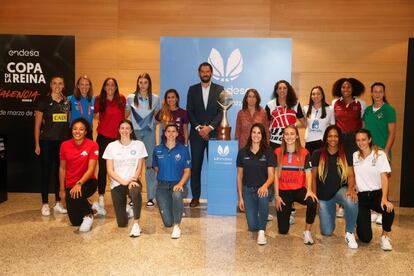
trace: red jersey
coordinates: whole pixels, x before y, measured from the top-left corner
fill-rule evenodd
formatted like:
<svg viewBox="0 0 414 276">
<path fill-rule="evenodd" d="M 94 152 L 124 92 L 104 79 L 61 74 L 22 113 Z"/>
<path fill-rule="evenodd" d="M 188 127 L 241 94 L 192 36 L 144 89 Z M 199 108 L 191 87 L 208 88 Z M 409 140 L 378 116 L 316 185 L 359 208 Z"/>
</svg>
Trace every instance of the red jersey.
<svg viewBox="0 0 414 276">
<path fill-rule="evenodd" d="M 74 139 L 67 140 L 61 144 L 60 153 L 60 160 L 66 160 L 65 188 L 71 188 L 78 182 L 88 169 L 89 160 L 97 160 L 99 155 L 98 144 L 90 139 L 85 138 L 82 144 L 76 146 Z M 91 179 L 97 179 L 93 174 Z"/>
<path fill-rule="evenodd" d="M 343 133 L 355 133 L 358 129 L 362 128 L 362 118 L 366 104 L 362 100 L 354 98 L 352 102 L 348 104 L 346 104 L 342 97 L 341 98 L 334 100 L 332 104 L 334 110 L 336 125 L 341 129 Z"/>
<path fill-rule="evenodd" d="M 285 153 L 281 165 L 278 161 L 278 166 L 282 166 L 281 171 L 279 178 L 279 190 L 296 190 L 306 186 L 306 175 L 305 171 L 311 169 L 309 153 L 305 148 L 301 148 L 301 158 L 299 162 L 296 152 L 292 153 Z M 281 148 L 277 148 L 274 152 L 278 160 L 281 153 Z"/>
<path fill-rule="evenodd" d="M 99 112 L 99 106 L 99 97 L 96 97 L 94 105 L 94 112 L 99 114 L 99 121 L 97 129 L 98 133 L 108 138 L 116 139 L 118 134 L 118 128 L 120 123 L 125 117 L 125 108 L 126 100 L 124 96 L 120 94 L 120 98 L 122 103 L 122 108 L 119 107 L 117 102 L 114 99 L 110 101 L 111 100 L 106 100 L 106 109 L 104 113 Z"/>
</svg>

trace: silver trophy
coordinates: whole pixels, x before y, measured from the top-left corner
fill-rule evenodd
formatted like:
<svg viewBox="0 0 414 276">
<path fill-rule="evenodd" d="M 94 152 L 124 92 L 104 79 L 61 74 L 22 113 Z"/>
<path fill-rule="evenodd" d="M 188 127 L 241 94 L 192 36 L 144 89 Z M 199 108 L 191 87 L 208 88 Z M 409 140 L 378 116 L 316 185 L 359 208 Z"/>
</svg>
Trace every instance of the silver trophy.
<svg viewBox="0 0 414 276">
<path fill-rule="evenodd" d="M 222 110 L 222 119 L 217 129 L 217 140 L 231 140 L 230 136 L 231 130 L 231 128 L 228 121 L 227 114 L 227 110 L 232 106 L 233 102 L 233 98 L 231 93 L 225 90 L 221 91 L 223 92 L 220 92 L 218 101 L 217 101 L 220 106 Z"/>
</svg>

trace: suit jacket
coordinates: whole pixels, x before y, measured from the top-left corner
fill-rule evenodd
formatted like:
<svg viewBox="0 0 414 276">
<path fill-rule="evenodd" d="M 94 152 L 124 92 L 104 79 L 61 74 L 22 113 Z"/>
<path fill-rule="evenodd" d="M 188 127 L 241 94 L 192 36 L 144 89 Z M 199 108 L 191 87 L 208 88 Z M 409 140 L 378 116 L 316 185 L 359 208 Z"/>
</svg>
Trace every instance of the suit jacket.
<svg viewBox="0 0 414 276">
<path fill-rule="evenodd" d="M 207 108 L 204 107 L 202 92 L 201 83 L 197 84 L 189 87 L 187 98 L 187 110 L 189 118 L 191 124 L 191 128 L 190 135 L 198 134 L 197 130 L 194 128 L 199 125 L 211 125 L 215 130 L 219 124 L 221 120 L 222 114 L 221 110 L 217 102 L 220 92 L 225 89 L 223 86 L 213 83 L 211 83 L 208 100 Z M 210 132 L 210 137 L 215 137 L 215 131 Z"/>
</svg>

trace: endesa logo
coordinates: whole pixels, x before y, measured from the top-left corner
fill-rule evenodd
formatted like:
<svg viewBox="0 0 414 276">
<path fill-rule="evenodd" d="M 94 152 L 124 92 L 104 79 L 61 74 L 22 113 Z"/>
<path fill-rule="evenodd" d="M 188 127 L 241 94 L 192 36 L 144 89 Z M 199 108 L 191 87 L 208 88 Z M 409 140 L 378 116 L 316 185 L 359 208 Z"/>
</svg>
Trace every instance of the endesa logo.
<svg viewBox="0 0 414 276">
<path fill-rule="evenodd" d="M 221 157 L 225 157 L 228 156 L 229 152 L 229 147 L 227 144 L 224 148 L 220 145 L 219 144 L 217 151 L 217 152 Z"/>
<path fill-rule="evenodd" d="M 29 57 L 34 57 L 32 56 L 38 57 L 40 56 L 39 51 L 33 50 L 19 49 L 21 50 L 9 50 L 8 52 L 9 56 Z"/>
<path fill-rule="evenodd" d="M 216 156 L 212 159 L 218 164 L 228 165 L 232 164 L 233 158 L 231 157 L 229 157 L 230 151 L 230 147 L 227 145 L 223 146 L 219 145 L 217 149 L 217 152 L 218 156 Z"/>
<path fill-rule="evenodd" d="M 214 68 L 213 73 L 213 78 L 222 82 L 229 82 L 237 79 L 240 75 L 243 69 L 243 58 L 239 49 L 239 48 L 233 50 L 227 60 L 226 67 L 225 66 L 224 61 L 220 53 L 216 48 L 212 48 L 208 58 L 208 61 L 212 66 Z"/>
</svg>

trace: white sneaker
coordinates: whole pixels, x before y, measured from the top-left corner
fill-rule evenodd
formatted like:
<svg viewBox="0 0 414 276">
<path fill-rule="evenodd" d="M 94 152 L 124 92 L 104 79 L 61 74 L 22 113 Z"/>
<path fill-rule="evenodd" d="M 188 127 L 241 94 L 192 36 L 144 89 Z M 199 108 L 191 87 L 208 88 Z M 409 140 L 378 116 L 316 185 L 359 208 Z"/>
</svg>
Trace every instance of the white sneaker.
<svg viewBox="0 0 414 276">
<path fill-rule="evenodd" d="M 106 216 L 106 210 L 102 207 L 96 202 L 94 202 L 92 206 L 92 209 L 96 211 L 96 214 L 102 216 Z"/>
<path fill-rule="evenodd" d="M 134 217 L 133 209 L 128 203 L 126 207 L 126 213 L 127 211 L 128 218 L 130 218 Z"/>
<path fill-rule="evenodd" d="M 292 215 L 290 215 L 289 222 L 290 226 L 291 225 L 295 224 L 295 217 Z"/>
<path fill-rule="evenodd" d="M 353 233 L 347 232 L 346 231 L 345 240 L 348 246 L 348 248 L 353 249 L 357 249 L 358 247 L 358 245 L 355 239 L 355 235 Z"/>
<path fill-rule="evenodd" d="M 98 203 L 100 207 L 104 208 L 105 204 L 105 200 L 104 195 L 99 195 L 98 199 Z"/>
<path fill-rule="evenodd" d="M 273 220 L 273 216 L 270 214 L 268 214 L 267 221 L 272 221 Z"/>
<path fill-rule="evenodd" d="M 55 213 L 66 214 L 67 212 L 67 211 L 60 202 L 56 202 L 55 207 L 54 205 L 53 209 Z"/>
<path fill-rule="evenodd" d="M 179 226 L 180 225 L 174 225 L 173 230 L 171 236 L 172 239 L 178 239 L 181 235 L 181 230 Z"/>
<path fill-rule="evenodd" d="M 263 245 L 267 244 L 267 240 L 265 235 L 265 231 L 264 230 L 260 230 L 258 231 L 257 244 L 259 245 Z"/>
<path fill-rule="evenodd" d="M 314 244 L 314 240 L 313 240 L 311 232 L 309 230 L 305 230 L 303 234 L 304 238 L 304 244 L 308 245 L 312 245 Z"/>
<path fill-rule="evenodd" d="M 336 217 L 340 218 L 344 217 L 344 209 L 341 207 L 339 207 L 336 213 Z"/>
<path fill-rule="evenodd" d="M 375 222 L 376 222 L 376 224 L 382 225 L 382 214 L 378 214 L 378 215 Z"/>
<path fill-rule="evenodd" d="M 373 212 L 371 212 L 371 223 L 375 223 L 377 219 L 378 215 L 377 213 Z"/>
<path fill-rule="evenodd" d="M 390 238 L 387 236 L 382 235 L 381 238 L 380 245 L 381 243 L 381 249 L 385 251 L 390 251 L 392 250 L 392 246 L 390 242 Z"/>
<path fill-rule="evenodd" d="M 82 232 L 86 232 L 90 231 L 93 223 L 93 216 L 89 215 L 85 216 L 84 215 L 83 221 L 79 228 L 79 231 Z"/>
<path fill-rule="evenodd" d="M 135 237 L 139 237 L 141 233 L 141 229 L 138 223 L 134 223 L 130 233 L 130 237 L 135 238 Z"/>
<path fill-rule="evenodd" d="M 48 204 L 43 204 L 41 210 L 41 214 L 44 216 L 49 216 L 50 214 L 50 209 Z"/>
</svg>

